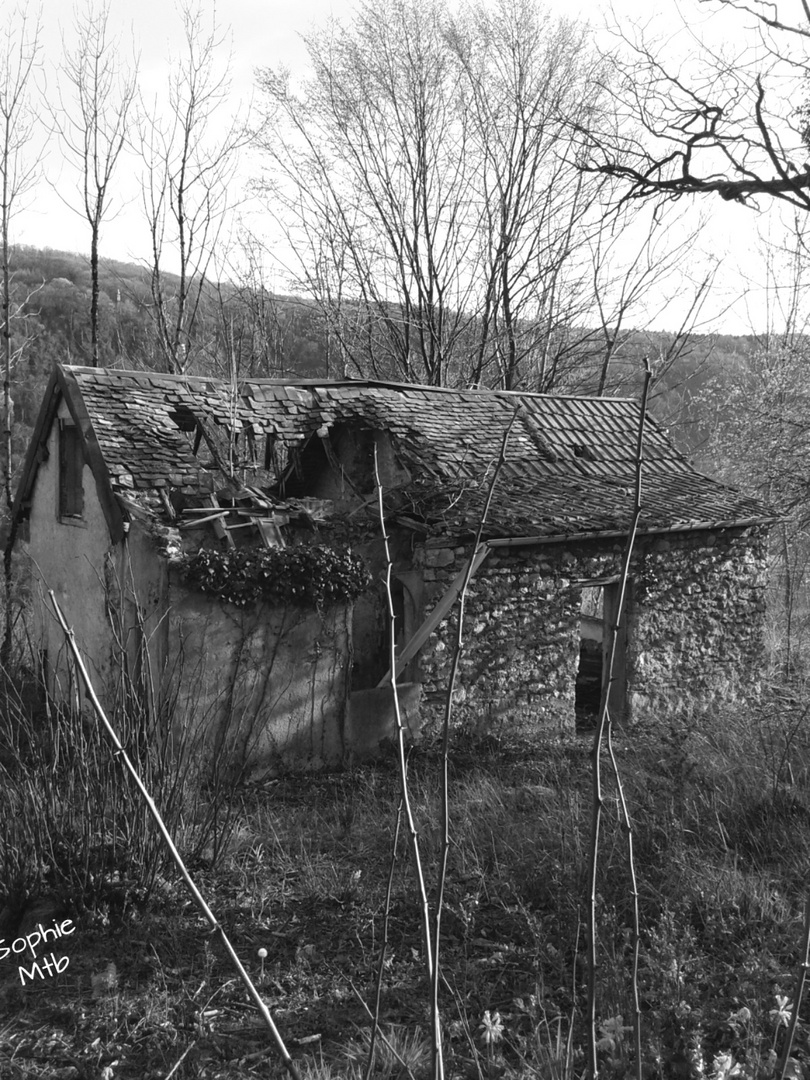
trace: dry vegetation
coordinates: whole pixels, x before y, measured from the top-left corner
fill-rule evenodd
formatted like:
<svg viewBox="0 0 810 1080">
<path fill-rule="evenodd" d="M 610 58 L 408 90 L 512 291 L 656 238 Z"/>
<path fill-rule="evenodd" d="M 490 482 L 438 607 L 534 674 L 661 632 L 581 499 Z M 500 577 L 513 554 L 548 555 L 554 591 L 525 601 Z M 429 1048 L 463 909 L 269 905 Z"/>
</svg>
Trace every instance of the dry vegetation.
<svg viewBox="0 0 810 1080">
<path fill-rule="evenodd" d="M 284 1074 L 267 1034 L 203 920 L 170 873 L 129 788 L 111 768 L 93 730 L 65 715 L 42 722 L 21 697 L 7 694 L 1 763 L 11 811 L 0 821 L 0 896 L 5 944 L 40 921 L 73 918 L 76 932 L 48 948 L 71 961 L 63 973 L 20 983 L 17 956 L 0 960 L 0 1078 L 233 1078 Z M 810 838 L 810 755 L 805 710 L 795 699 L 773 693 L 766 708 L 681 718 L 677 724 L 616 739 L 635 828 L 641 892 L 642 944 L 640 983 L 646 1077 L 774 1076 L 798 969 Z M 448 1077 L 575 1077 L 584 1072 L 585 889 L 590 803 L 589 738 L 532 746 L 473 744 L 462 736 L 451 756 L 452 841 L 442 953 L 442 996 Z M 327 777 L 287 778 L 221 792 L 213 804 L 180 798 L 153 762 L 152 780 L 200 885 L 260 988 L 304 1077 L 363 1077 L 381 948 L 399 785 L 393 760 Z M 428 1004 L 416 892 L 403 838 L 394 876 L 379 1017 L 387 1042 L 379 1042 L 372 1076 L 425 1076 L 429 1067 Z M 630 1064 L 629 895 L 625 850 L 615 793 L 609 789 L 599 882 L 600 959 L 599 998 L 601 1076 L 624 1077 Z M 428 746 L 412 753 L 409 770 L 428 882 L 433 881 L 440 850 L 440 757 Z M 788 1075 L 807 1076 L 809 1015 L 805 1005 Z"/>
</svg>

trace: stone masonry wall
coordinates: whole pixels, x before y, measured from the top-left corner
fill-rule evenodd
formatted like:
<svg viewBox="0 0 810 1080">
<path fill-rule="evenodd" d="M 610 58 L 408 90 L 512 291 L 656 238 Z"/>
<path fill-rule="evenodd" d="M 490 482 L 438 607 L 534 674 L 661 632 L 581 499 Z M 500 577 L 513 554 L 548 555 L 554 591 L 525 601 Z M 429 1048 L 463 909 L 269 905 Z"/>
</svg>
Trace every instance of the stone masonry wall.
<svg viewBox="0 0 810 1080">
<path fill-rule="evenodd" d="M 765 530 L 754 529 L 639 537 L 631 566 L 627 616 L 626 681 L 626 721 L 656 720 L 684 707 L 740 698 L 756 689 L 761 672 L 765 577 Z M 494 549 L 475 575 L 468 592 L 465 637 L 453 717 L 478 731 L 557 732 L 573 729 L 575 722 L 575 688 L 579 659 L 582 582 L 620 574 L 624 544 L 620 540 Z M 420 662 L 424 706 L 433 722 L 440 720 L 455 640 L 455 614 L 441 623 L 423 650 Z M 439 600 L 469 555 L 469 548 L 452 548 L 429 541 L 415 553 L 425 578 L 425 613 Z"/>
<path fill-rule="evenodd" d="M 634 586 L 628 624 L 628 705 L 631 720 L 650 719 L 692 706 L 744 699 L 758 692 L 764 664 L 763 631 L 765 618 L 767 574 L 765 529 L 648 539 L 634 565 Z"/>
</svg>

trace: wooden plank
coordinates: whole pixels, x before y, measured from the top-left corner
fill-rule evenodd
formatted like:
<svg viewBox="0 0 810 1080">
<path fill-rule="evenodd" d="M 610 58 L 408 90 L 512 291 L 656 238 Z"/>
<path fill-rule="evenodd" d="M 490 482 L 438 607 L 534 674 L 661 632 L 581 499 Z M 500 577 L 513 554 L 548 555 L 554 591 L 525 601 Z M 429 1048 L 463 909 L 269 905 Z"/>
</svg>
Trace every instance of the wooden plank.
<svg viewBox="0 0 810 1080">
<path fill-rule="evenodd" d="M 181 522 L 177 527 L 180 529 L 186 529 L 195 528 L 205 523 L 215 520 L 220 520 L 228 516 L 228 511 L 224 510 L 214 513 L 210 513 L 206 516 L 192 519 L 188 521 Z"/>
<path fill-rule="evenodd" d="M 217 538 L 225 540 L 227 548 L 235 548 L 235 543 L 220 515 L 215 515 L 212 519 L 212 528 Z M 209 498 L 210 504 L 214 510 L 219 510 L 220 506 L 216 495 L 212 494 Z"/>
<path fill-rule="evenodd" d="M 406 666 L 416 655 L 442 620 L 447 617 L 462 589 L 471 561 L 470 581 L 490 552 L 490 548 L 486 542 L 477 551 L 472 559 L 467 561 L 462 569 L 416 632 L 397 655 L 395 666 L 395 676 L 398 677 Z M 377 685 L 381 687 L 391 682 L 391 672 L 390 668 Z"/>
<path fill-rule="evenodd" d="M 285 548 L 285 543 L 280 530 L 278 521 L 265 518 L 255 517 L 253 523 L 257 529 L 265 547 L 270 548 Z"/>
<path fill-rule="evenodd" d="M 620 575 L 617 574 L 598 578 L 572 579 L 571 584 L 576 587 L 600 587 L 617 584 L 620 580 Z"/>
</svg>

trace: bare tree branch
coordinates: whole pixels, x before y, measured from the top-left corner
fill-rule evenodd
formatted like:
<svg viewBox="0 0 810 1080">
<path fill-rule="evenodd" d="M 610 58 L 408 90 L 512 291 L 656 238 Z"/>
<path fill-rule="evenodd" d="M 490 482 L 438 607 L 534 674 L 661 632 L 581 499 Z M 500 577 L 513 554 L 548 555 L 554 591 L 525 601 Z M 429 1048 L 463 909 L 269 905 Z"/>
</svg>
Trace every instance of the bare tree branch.
<svg viewBox="0 0 810 1080">
<path fill-rule="evenodd" d="M 99 252 L 101 225 L 110 206 L 110 186 L 116 165 L 127 140 L 130 114 L 137 87 L 137 59 L 129 70 L 121 60 L 117 41 L 108 36 L 109 0 L 97 7 L 89 0 L 84 10 L 76 14 L 76 46 L 71 50 L 63 38 L 64 59 L 60 71 L 68 88 L 59 90 L 59 106 L 53 116 L 67 154 L 76 160 L 82 175 L 82 213 L 89 223 L 91 233 L 90 254 L 91 278 L 91 362 L 94 367 L 99 365 Z"/>
<path fill-rule="evenodd" d="M 767 55 L 744 54 L 731 61 L 698 40 L 702 63 L 691 68 L 691 80 L 661 59 L 664 52 L 619 30 L 626 54 L 612 59 L 612 81 L 619 103 L 619 123 L 612 129 L 580 128 L 586 170 L 627 181 L 626 198 L 673 197 L 694 194 L 714 194 L 725 200 L 748 204 L 757 196 L 768 196 L 810 211 L 810 175 L 808 105 L 796 107 L 794 94 L 775 94 L 773 88 L 792 71 L 791 91 L 807 75 L 805 52 L 794 53 L 783 40 L 765 40 Z M 810 28 L 784 23 L 739 0 L 710 0 L 717 8 L 756 15 L 765 33 L 788 34 L 803 40 L 810 36 Z"/>
<path fill-rule="evenodd" d="M 586 29 L 568 21 L 545 19 L 529 0 L 483 4 L 467 0 L 451 15 L 443 0 L 400 0 L 382 10 L 365 0 L 348 26 L 336 25 L 307 39 L 313 77 L 298 86 L 281 70 L 261 73 L 266 120 L 258 138 L 268 166 L 261 182 L 270 212 L 284 232 L 292 287 L 307 292 L 321 310 L 343 372 L 448 385 L 480 384 L 515 389 L 583 391 L 601 362 L 600 332 L 593 330 L 597 307 L 612 330 L 639 317 L 654 282 L 673 271 L 648 255 L 664 228 L 654 215 L 647 222 L 651 234 L 635 264 L 624 259 L 619 245 L 603 245 L 596 298 L 589 251 L 622 194 L 615 180 L 581 170 L 581 133 L 612 112 L 607 63 L 593 52 Z M 622 208 L 627 223 L 644 215 L 635 205 Z"/>
<path fill-rule="evenodd" d="M 12 376 L 18 356 L 12 346 L 12 322 L 15 315 L 12 302 L 12 285 L 10 267 L 12 221 L 24 197 L 32 188 L 38 176 L 40 159 L 34 147 L 37 116 L 29 96 L 31 80 L 40 60 L 41 11 L 31 22 L 24 10 L 11 13 L 0 37 L 0 257 L 2 261 L 3 413 L 0 459 L 5 507 L 9 515 L 12 507 L 12 423 L 13 419 Z M 4 556 L 5 621 L 2 656 L 7 659 L 11 645 L 12 621 L 12 555 L 16 529 L 12 522 L 6 541 Z"/>
<path fill-rule="evenodd" d="M 757 18 L 763 25 L 803 37 L 810 37 L 810 29 L 780 21 L 776 15 L 770 17 L 761 10 L 757 10 L 741 0 L 700 0 L 701 3 L 718 2 L 727 7 L 746 12 Z M 807 0 L 800 0 L 806 17 L 810 23 L 810 5 Z M 770 0 L 758 0 L 762 5 L 772 9 L 776 14 L 778 6 Z"/>
<path fill-rule="evenodd" d="M 140 153 L 144 161 L 143 198 L 151 245 L 151 288 L 158 349 L 169 372 L 185 372 L 193 362 L 194 329 L 212 262 L 222 237 L 226 217 L 238 201 L 230 187 L 238 153 L 248 138 L 245 126 L 236 117 L 225 123 L 223 134 L 216 131 L 230 84 L 230 60 L 219 65 L 218 58 L 226 40 L 215 19 L 206 27 L 201 6 L 186 0 L 180 6 L 184 37 L 184 55 L 173 60 L 168 95 L 161 107 L 141 105 L 140 132 Z M 175 271 L 177 286 L 168 277 L 170 263 Z"/>
</svg>

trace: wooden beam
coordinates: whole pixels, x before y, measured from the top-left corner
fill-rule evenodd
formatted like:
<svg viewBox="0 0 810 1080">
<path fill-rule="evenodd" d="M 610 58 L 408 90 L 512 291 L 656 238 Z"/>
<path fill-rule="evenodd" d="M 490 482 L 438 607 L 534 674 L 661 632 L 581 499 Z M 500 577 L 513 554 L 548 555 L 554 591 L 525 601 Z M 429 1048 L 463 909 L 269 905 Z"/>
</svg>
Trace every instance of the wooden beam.
<svg viewBox="0 0 810 1080">
<path fill-rule="evenodd" d="M 418 629 L 396 657 L 395 676 L 398 677 L 406 666 L 416 655 L 442 620 L 447 617 L 463 587 L 471 561 L 470 581 L 477 570 L 490 553 L 489 543 L 484 543 L 465 564 L 444 594 Z M 388 684 L 392 681 L 390 668 L 377 685 L 381 687 Z"/>
<path fill-rule="evenodd" d="M 610 538 L 620 539 L 627 536 L 628 530 L 607 530 L 551 535 L 532 535 L 496 538 L 490 538 L 486 542 L 490 548 L 549 545 Z M 735 519 L 683 522 L 668 526 L 641 527 L 637 530 L 639 535 L 651 536 L 684 532 L 709 531 L 751 527 L 757 525 L 773 524 L 783 519 L 777 516 Z"/>
<path fill-rule="evenodd" d="M 227 517 L 229 513 L 228 509 L 216 512 L 210 512 L 205 516 L 178 523 L 178 529 L 186 529 L 195 528 L 205 523 L 215 520 L 221 520 Z"/>
</svg>

